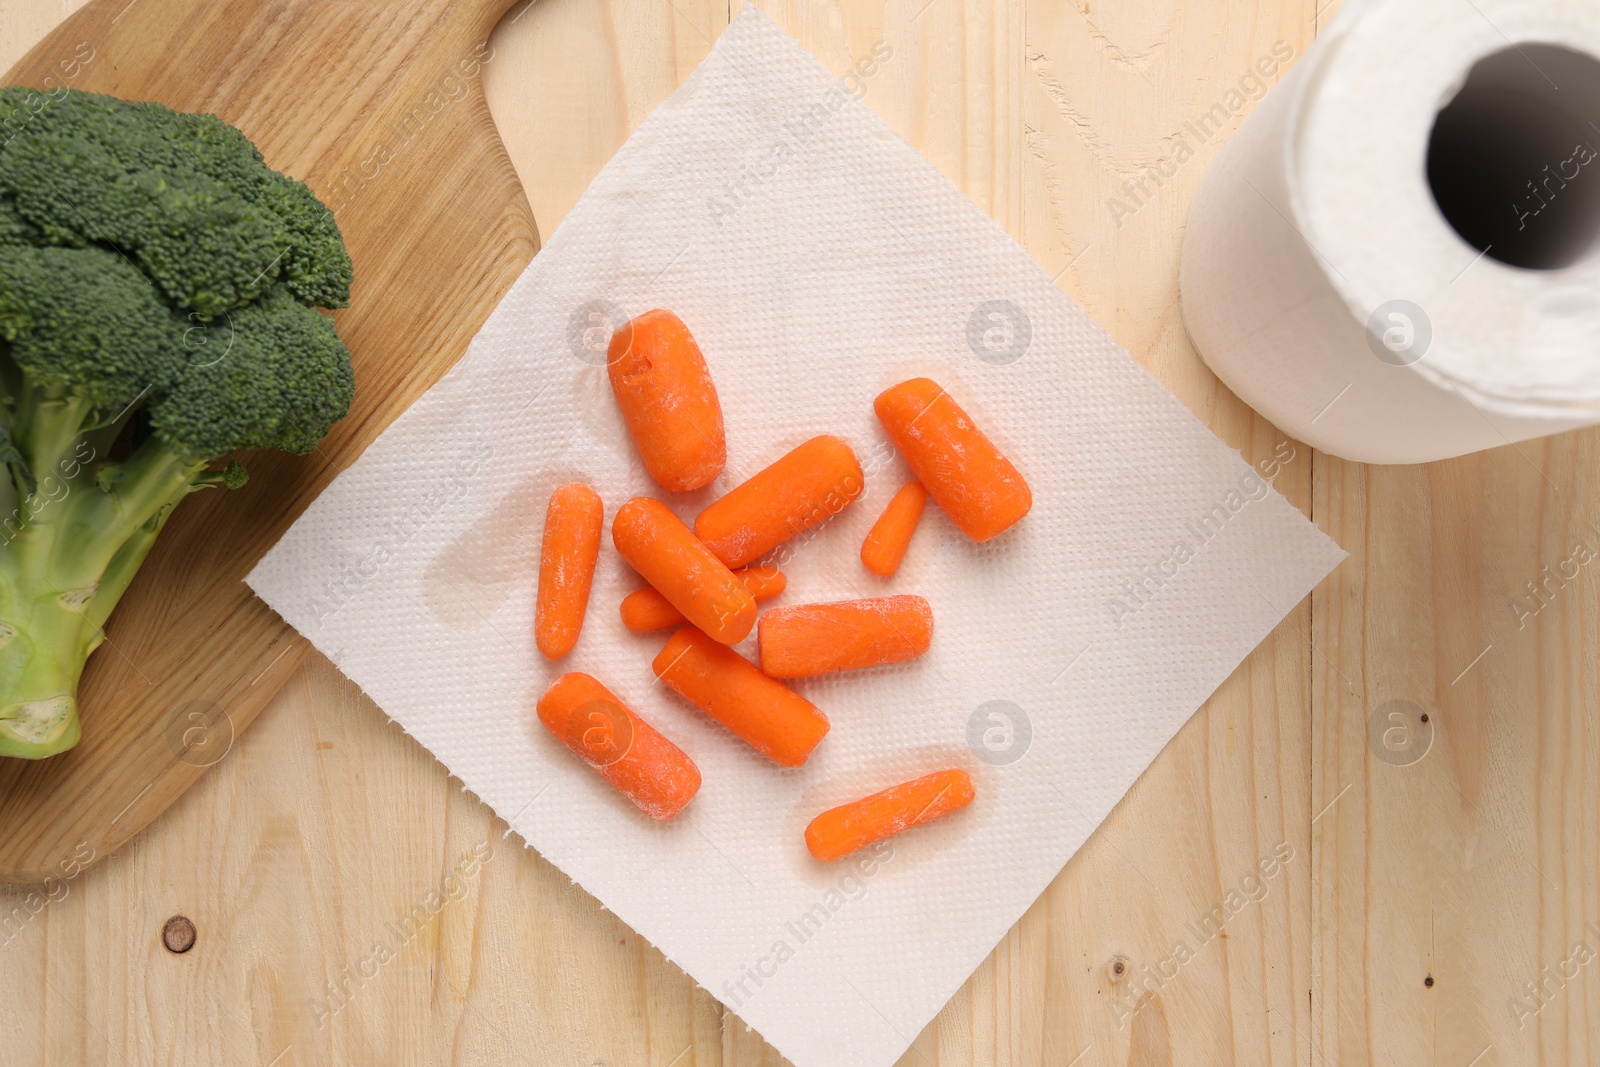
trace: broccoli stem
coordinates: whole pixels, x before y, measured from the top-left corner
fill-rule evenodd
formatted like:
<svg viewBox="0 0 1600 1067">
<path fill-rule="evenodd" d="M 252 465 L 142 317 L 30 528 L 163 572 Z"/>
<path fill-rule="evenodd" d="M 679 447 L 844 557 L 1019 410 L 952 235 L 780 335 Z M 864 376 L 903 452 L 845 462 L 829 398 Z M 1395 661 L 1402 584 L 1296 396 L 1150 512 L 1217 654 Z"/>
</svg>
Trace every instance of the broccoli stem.
<svg viewBox="0 0 1600 1067">
<path fill-rule="evenodd" d="M 53 589 L 40 589 L 11 575 L 0 595 L 0 611 L 5 617 L 0 662 L 0 755 L 39 759 L 72 747 L 81 736 L 75 694 L 87 654 L 82 638 L 83 622 L 81 610 L 68 607 Z"/>
<path fill-rule="evenodd" d="M 207 463 L 167 452 L 152 437 L 119 466 L 121 475 L 106 489 L 98 488 L 87 468 L 68 480 L 65 495 L 25 501 L 28 519 L 18 530 L 5 529 L 10 551 L 0 555 L 0 755 L 38 759 L 70 748 L 79 738 L 76 691 L 86 658 L 105 639 L 102 626 L 147 556 L 173 507 L 193 489 Z"/>
<path fill-rule="evenodd" d="M 0 477 L 0 516 L 9 517 L 14 520 L 18 517 L 21 501 L 21 497 L 12 476 Z M 0 518 L 0 526 L 4 526 L 4 520 Z"/>
<path fill-rule="evenodd" d="M 28 458 L 34 477 L 41 480 L 57 471 L 72 454 L 85 421 L 93 413 L 93 406 L 87 396 L 59 387 L 47 387 L 28 384 L 28 376 L 24 375 L 25 386 L 32 395 L 32 402 L 24 406 L 11 430 L 13 439 L 21 453 Z"/>
<path fill-rule="evenodd" d="M 144 524 L 131 534 L 107 564 L 94 597 L 86 607 L 87 622 L 95 635 L 87 651 L 92 652 L 99 644 L 104 635 L 102 627 L 128 587 L 151 550 L 176 505 L 196 487 L 193 480 L 181 486 Z"/>
</svg>

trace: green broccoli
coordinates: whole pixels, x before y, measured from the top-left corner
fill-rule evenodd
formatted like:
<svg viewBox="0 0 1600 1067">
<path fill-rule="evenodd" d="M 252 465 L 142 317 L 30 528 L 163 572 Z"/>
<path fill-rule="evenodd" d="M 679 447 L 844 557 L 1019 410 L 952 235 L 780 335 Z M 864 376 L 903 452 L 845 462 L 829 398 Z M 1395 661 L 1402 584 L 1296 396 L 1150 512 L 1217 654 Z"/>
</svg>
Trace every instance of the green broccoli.
<svg viewBox="0 0 1600 1067">
<path fill-rule="evenodd" d="M 3 88 L 0 95 L 0 455 L 9 477 L 0 478 L 0 755 L 37 759 L 66 750 L 80 739 L 76 690 L 85 661 L 104 639 L 103 626 L 177 504 L 197 489 L 243 486 L 246 470 L 235 460 L 216 466 L 236 451 L 272 448 L 307 454 L 349 409 L 354 389 L 349 353 L 323 309 L 347 305 L 352 266 L 333 216 L 306 186 L 270 169 L 248 138 L 216 117 L 70 90 Z"/>
</svg>

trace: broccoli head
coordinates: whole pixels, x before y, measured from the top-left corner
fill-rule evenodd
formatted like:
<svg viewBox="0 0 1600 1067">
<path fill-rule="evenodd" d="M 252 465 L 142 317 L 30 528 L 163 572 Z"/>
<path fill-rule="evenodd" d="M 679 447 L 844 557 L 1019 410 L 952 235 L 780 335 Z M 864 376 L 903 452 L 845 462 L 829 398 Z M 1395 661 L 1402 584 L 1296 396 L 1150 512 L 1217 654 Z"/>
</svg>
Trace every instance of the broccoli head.
<svg viewBox="0 0 1600 1067">
<path fill-rule="evenodd" d="M 76 689 L 84 662 L 104 638 L 102 627 L 178 502 L 196 489 L 242 487 L 247 475 L 233 452 L 273 448 L 307 454 L 348 410 L 355 389 L 349 354 L 325 310 L 348 304 L 352 265 L 332 214 L 305 185 L 271 169 L 244 134 L 215 117 L 70 90 L 0 89 L 0 458 L 8 476 L 0 479 L 0 755 L 40 758 L 70 748 L 79 738 Z"/>
</svg>

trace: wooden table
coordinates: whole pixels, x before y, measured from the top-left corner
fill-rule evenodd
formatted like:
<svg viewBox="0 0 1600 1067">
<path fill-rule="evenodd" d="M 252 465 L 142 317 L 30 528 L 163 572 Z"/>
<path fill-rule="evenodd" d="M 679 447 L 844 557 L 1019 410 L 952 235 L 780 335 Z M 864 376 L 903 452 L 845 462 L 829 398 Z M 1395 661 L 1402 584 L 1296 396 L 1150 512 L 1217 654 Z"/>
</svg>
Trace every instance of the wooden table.
<svg viewBox="0 0 1600 1067">
<path fill-rule="evenodd" d="M 1374 468 L 1334 460 L 1289 441 L 1218 384 L 1187 343 L 1175 276 L 1186 209 L 1220 136 L 1117 221 L 1109 206 L 1195 115 L 1217 103 L 1279 41 L 1301 54 L 1328 15 L 1308 0 L 1021 0 L 770 0 L 761 6 L 835 70 L 884 39 L 897 55 L 873 81 L 866 101 L 1010 232 L 1147 367 L 1249 460 L 1293 449 L 1277 485 L 1352 555 L 1249 659 L 1192 720 L 902 1060 L 905 1065 L 1498 1065 L 1586 1063 L 1600 1059 L 1600 687 L 1598 567 L 1528 596 L 1579 545 L 1600 554 L 1600 435 L 1570 434 L 1424 467 Z M 507 1064 L 681 1067 L 785 1062 L 675 967 L 533 853 L 321 658 L 316 656 L 198 786 L 118 855 L 42 891 L 0 888 L 0 972 L 7 1064 Z M 547 235 L 626 136 L 697 64 L 731 14 L 712 0 L 542 0 L 511 15 L 495 34 L 485 87 L 542 229 Z M 0 0 L 0 67 L 9 66 L 77 1 Z M 194 921 L 199 940 L 182 956 L 163 948 L 162 925 L 179 913 Z M 1189 928 L 1219 904 L 1243 900 L 1220 936 L 1201 941 Z M 1276 879 L 1249 881 L 1258 858 L 1289 855 Z M 430 897 L 454 872 L 457 899 Z M 1178 941 L 1193 958 L 1172 966 Z"/>
</svg>

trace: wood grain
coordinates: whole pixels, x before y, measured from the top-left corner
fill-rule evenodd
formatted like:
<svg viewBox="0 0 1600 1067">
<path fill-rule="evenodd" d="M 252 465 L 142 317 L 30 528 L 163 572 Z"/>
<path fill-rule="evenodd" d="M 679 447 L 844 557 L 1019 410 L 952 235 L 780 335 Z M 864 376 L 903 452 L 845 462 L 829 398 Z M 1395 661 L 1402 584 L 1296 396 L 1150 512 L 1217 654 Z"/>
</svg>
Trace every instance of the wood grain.
<svg viewBox="0 0 1600 1067">
<path fill-rule="evenodd" d="M 1597 596 L 1591 567 L 1520 630 L 1507 600 L 1585 535 L 1598 550 L 1596 435 L 1587 432 L 1427 467 L 1376 469 L 1329 460 L 1298 445 L 1276 483 L 1353 555 L 1220 689 L 914 1045 L 901 1067 L 1434 1064 L 1446 1067 L 1590 1064 L 1600 1043 L 1597 960 L 1516 1028 L 1506 1001 L 1545 966 L 1558 966 L 1597 915 Z M 633 1067 L 776 1067 L 785 1061 L 566 878 L 528 851 L 321 658 L 313 656 L 215 770 L 115 857 L 29 901 L 25 889 L 0 890 L 0 990 L 13 1008 L 5 1061 L 21 1064 L 516 1064 Z M 1187 344 L 1178 315 L 1175 262 L 1189 199 L 1217 144 L 1206 144 L 1117 226 L 1106 205 L 1279 39 L 1302 52 L 1320 17 L 1304 0 L 1139 0 L 1135 3 L 799 0 L 762 7 L 836 69 L 882 37 L 898 55 L 872 82 L 867 101 L 1007 229 L 1140 360 L 1248 459 L 1267 459 L 1284 440 L 1214 380 Z M 496 30 L 485 90 L 541 226 L 552 229 L 632 128 L 694 67 L 728 19 L 727 5 L 691 0 L 541 0 Z M 1279 844 L 1296 850 L 1263 894 L 1169 980 L 1134 989 L 1186 931 Z M 1407 699 L 1440 715 L 1434 748 L 1412 765 L 1369 739 L 1368 717 L 1388 699 Z M 403 939 L 390 928 L 487 844 L 461 895 Z M 200 942 L 183 957 L 160 948 L 160 925 L 178 911 L 196 920 Z M 25 0 L 0 0 L 0 27 L 36 36 L 53 24 Z M 1144 1006 L 1119 1027 L 1111 998 Z M 336 1010 L 328 985 L 349 991 Z"/>
<path fill-rule="evenodd" d="M 1316 826 L 1314 923 L 1320 978 L 1315 994 L 1317 1043 L 1334 1063 L 1421 1062 L 1491 1065 L 1591 1063 L 1600 1052 L 1600 891 L 1595 880 L 1600 818 L 1596 574 L 1584 555 L 1600 551 L 1594 489 L 1600 482 L 1600 435 L 1588 430 L 1422 467 L 1374 468 L 1321 460 L 1315 501 L 1327 527 L 1353 554 L 1317 602 L 1315 694 L 1320 712 L 1315 734 L 1314 793 L 1322 803 L 1344 794 Z M 1433 741 L 1397 761 L 1369 731 L 1369 715 L 1390 701 L 1404 701 L 1429 714 Z"/>
<path fill-rule="evenodd" d="M 38 762 L 0 760 L 0 880 L 34 882 L 56 871 L 84 844 L 97 858 L 114 852 L 218 760 L 305 657 L 309 646 L 248 591 L 242 577 L 317 493 L 455 360 L 538 246 L 530 211 L 489 117 L 481 89 L 488 34 L 512 0 L 420 0 L 391 4 L 352 4 L 329 0 L 230 0 L 198 8 L 188 0 L 95 0 L 45 37 L 7 76 L 8 81 L 47 89 L 62 85 L 218 114 L 250 135 L 272 166 L 308 182 L 335 211 L 356 268 L 350 308 L 335 315 L 356 367 L 357 395 L 351 412 L 308 458 L 273 452 L 247 457 L 251 483 L 237 494 L 202 494 L 180 507 L 108 624 L 104 648 L 91 658 L 80 691 L 84 740 L 68 753 Z"/>
</svg>

